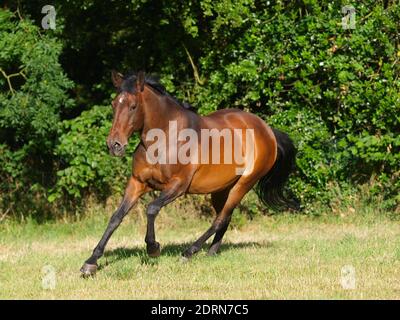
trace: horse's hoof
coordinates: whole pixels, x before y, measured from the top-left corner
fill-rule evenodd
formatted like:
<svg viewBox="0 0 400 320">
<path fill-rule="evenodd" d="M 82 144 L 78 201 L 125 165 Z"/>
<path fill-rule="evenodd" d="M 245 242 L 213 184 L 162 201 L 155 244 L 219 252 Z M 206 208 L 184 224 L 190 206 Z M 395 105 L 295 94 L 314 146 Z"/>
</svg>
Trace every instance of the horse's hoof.
<svg viewBox="0 0 400 320">
<path fill-rule="evenodd" d="M 207 255 L 208 256 L 215 256 L 219 253 L 219 249 L 218 251 L 219 248 L 214 248 L 212 247 L 208 250 Z"/>
<path fill-rule="evenodd" d="M 190 261 L 190 257 L 182 256 L 181 255 L 181 260 L 180 258 L 181 263 L 185 264 L 189 262 Z"/>
<path fill-rule="evenodd" d="M 97 264 L 90 264 L 86 263 L 81 267 L 80 272 L 81 272 L 83 277 L 87 277 L 94 276 L 96 273 L 98 267 Z"/>
<path fill-rule="evenodd" d="M 160 244 L 157 242 L 153 245 L 147 245 L 147 252 L 149 257 L 155 258 L 160 256 L 161 252 L 160 248 Z"/>
<path fill-rule="evenodd" d="M 192 257 L 198 250 L 195 249 L 197 248 L 189 247 L 191 248 L 187 248 L 184 252 L 183 250 L 182 257 L 183 258 L 187 259 L 185 260 L 187 261 L 191 259 Z"/>
</svg>

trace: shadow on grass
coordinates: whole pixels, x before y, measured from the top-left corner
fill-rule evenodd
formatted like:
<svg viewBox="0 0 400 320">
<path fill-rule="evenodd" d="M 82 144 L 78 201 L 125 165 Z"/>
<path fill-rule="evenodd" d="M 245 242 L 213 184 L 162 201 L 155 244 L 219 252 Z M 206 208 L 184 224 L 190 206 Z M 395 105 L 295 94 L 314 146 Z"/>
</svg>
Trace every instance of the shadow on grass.
<svg viewBox="0 0 400 320">
<path fill-rule="evenodd" d="M 144 246 L 142 247 L 136 247 L 130 248 L 120 247 L 110 251 L 106 252 L 104 256 L 107 260 L 106 265 L 112 264 L 120 260 L 127 259 L 134 256 L 140 258 L 141 264 L 152 265 L 157 264 L 158 259 L 150 258 L 147 254 Z M 171 243 L 161 246 L 161 256 L 165 256 L 180 257 L 185 249 L 186 249 L 193 244 L 188 242 L 186 243 Z M 273 245 L 269 242 L 243 242 L 241 243 L 223 243 L 220 248 L 219 253 L 220 253 L 234 249 L 249 248 L 253 248 L 270 247 Z M 208 248 L 205 244 L 203 249 Z"/>
</svg>

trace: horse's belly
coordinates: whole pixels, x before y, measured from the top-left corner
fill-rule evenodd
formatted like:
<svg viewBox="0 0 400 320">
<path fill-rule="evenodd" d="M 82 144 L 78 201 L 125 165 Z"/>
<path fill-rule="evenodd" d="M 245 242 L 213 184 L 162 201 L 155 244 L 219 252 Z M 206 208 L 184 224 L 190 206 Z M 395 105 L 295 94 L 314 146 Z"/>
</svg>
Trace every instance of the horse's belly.
<svg viewBox="0 0 400 320">
<path fill-rule="evenodd" d="M 226 188 L 231 185 L 240 178 L 240 175 L 237 175 L 237 166 L 229 164 L 210 164 L 208 165 L 202 165 L 199 169 L 194 175 L 192 181 L 188 190 L 189 193 L 195 193 L 199 194 L 206 193 L 210 193 L 225 189 Z"/>
</svg>

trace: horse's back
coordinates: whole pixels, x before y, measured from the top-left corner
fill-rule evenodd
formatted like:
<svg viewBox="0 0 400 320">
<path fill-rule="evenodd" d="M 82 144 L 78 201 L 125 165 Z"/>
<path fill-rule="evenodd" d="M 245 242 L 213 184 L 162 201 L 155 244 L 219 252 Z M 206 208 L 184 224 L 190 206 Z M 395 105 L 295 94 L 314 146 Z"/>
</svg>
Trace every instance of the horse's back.
<svg viewBox="0 0 400 320">
<path fill-rule="evenodd" d="M 265 131 L 270 135 L 274 136 L 271 129 L 262 119 L 255 115 L 237 108 L 230 108 L 228 109 L 222 109 L 214 112 L 206 116 L 201 117 L 202 119 L 202 128 L 206 128 L 210 129 L 215 128 L 227 128 L 238 129 L 247 128 L 257 130 L 257 133 L 260 134 Z"/>
<path fill-rule="evenodd" d="M 248 150 L 252 149 L 253 162 L 250 169 L 245 173 L 251 179 L 259 179 L 271 169 L 276 159 L 277 148 L 275 136 L 272 130 L 262 119 L 255 115 L 238 109 L 223 109 L 206 116 L 201 117 L 200 125 L 201 129 L 218 130 L 222 130 L 227 129 L 232 131 L 237 130 L 242 130 L 242 148 L 241 152 L 245 155 L 249 154 Z M 243 164 L 238 164 L 233 156 L 233 163 L 202 163 L 194 176 L 190 192 L 197 193 L 206 193 L 225 188 L 238 180 L 241 176 L 238 172 L 238 167 L 243 167 Z M 226 152 L 234 154 L 235 144 L 232 149 L 226 150 L 225 144 L 220 153 L 220 158 L 223 159 Z M 248 138 L 246 131 L 252 131 L 252 139 L 250 142 L 243 140 Z M 209 152 L 212 153 L 212 138 L 210 142 Z"/>
</svg>

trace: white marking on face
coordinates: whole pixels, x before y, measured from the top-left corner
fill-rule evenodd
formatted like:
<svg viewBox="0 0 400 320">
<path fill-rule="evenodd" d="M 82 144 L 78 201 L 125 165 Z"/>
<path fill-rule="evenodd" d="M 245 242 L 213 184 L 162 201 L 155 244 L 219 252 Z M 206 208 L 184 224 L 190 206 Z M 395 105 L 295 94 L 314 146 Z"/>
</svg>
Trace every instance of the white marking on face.
<svg viewBox="0 0 400 320">
<path fill-rule="evenodd" d="M 125 98 L 125 97 L 123 94 L 119 99 L 119 103 L 122 103 Z"/>
</svg>

